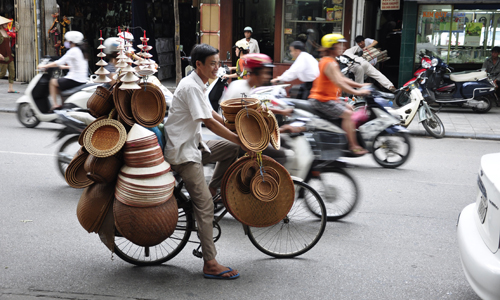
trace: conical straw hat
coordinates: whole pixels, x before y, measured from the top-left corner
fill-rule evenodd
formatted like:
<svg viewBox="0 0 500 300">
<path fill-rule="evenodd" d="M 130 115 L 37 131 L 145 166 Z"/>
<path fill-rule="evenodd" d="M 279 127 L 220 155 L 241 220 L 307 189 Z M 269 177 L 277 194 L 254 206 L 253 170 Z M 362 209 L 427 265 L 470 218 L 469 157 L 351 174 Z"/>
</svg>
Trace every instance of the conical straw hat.
<svg viewBox="0 0 500 300">
<path fill-rule="evenodd" d="M 127 136 L 127 142 L 145 138 L 146 137 L 155 136 L 154 132 L 151 131 L 136 123 L 132 127 Z"/>
<path fill-rule="evenodd" d="M 105 75 L 100 75 L 93 81 L 96 83 L 107 83 L 111 81 L 112 80 Z"/>
<path fill-rule="evenodd" d="M 13 21 L 11 20 L 10 20 L 2 16 L 0 16 L 0 25 L 7 24 L 11 22 Z"/>
</svg>

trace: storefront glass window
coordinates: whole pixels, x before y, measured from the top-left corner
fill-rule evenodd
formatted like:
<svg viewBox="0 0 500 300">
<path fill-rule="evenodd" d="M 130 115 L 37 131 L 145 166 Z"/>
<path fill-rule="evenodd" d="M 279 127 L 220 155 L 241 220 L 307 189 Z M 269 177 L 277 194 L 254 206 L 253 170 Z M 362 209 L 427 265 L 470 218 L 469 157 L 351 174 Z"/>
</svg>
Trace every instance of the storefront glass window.
<svg viewBox="0 0 500 300">
<path fill-rule="evenodd" d="M 334 32 L 342 33 L 342 29 L 344 16 L 344 0 L 310 0 L 306 1 L 298 0 L 284 0 L 283 30 L 282 57 L 283 62 L 289 62 L 291 58 L 289 51 L 289 46 L 293 41 L 298 40 L 302 41 L 306 46 L 306 51 L 315 57 L 319 57 L 318 49 L 320 45 L 320 41 L 323 35 Z"/>
<path fill-rule="evenodd" d="M 500 10 L 494 9 L 456 9 L 451 5 L 420 5 L 419 10 L 417 40 L 416 39 L 417 48 L 415 60 L 416 64 L 420 62 L 419 54 L 422 53 L 436 55 L 443 59 L 448 63 L 463 64 L 478 64 L 483 62 L 488 57 L 493 46 L 500 46 Z"/>
</svg>

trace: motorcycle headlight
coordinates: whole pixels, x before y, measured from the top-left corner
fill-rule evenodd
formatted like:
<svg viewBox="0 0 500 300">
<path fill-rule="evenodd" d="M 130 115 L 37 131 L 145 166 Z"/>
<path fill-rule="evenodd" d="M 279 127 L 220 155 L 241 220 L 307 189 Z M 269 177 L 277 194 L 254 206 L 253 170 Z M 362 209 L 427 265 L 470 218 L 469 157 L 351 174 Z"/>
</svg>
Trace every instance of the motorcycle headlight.
<svg viewBox="0 0 500 300">
<path fill-rule="evenodd" d="M 431 67 L 431 65 L 428 61 L 424 60 L 422 60 L 421 64 L 423 68 L 426 68 L 427 69 Z"/>
<path fill-rule="evenodd" d="M 433 58 L 431 61 L 431 65 L 433 66 L 437 66 L 438 62 L 439 62 L 437 58 Z"/>
</svg>

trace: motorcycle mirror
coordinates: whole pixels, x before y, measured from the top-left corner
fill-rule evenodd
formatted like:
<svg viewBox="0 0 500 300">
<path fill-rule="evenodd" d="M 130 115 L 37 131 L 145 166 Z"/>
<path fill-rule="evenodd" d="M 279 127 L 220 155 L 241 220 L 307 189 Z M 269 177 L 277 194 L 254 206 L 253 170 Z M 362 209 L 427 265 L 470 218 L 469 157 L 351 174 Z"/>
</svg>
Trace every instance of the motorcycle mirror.
<svg viewBox="0 0 500 300">
<path fill-rule="evenodd" d="M 228 60 L 228 62 L 231 58 L 231 53 L 228 51 L 227 50 L 226 56 L 226 60 Z"/>
</svg>

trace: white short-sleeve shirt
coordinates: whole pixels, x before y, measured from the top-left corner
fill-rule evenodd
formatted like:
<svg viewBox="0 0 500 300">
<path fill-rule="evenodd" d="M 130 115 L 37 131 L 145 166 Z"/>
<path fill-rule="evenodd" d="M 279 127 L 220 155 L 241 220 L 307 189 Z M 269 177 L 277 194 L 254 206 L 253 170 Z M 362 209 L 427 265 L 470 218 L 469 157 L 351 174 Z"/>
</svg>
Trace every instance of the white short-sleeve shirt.
<svg viewBox="0 0 500 300">
<path fill-rule="evenodd" d="M 88 62 L 85 58 L 80 48 L 76 47 L 71 47 L 60 59 L 54 62 L 59 66 L 67 64 L 70 68 L 68 74 L 64 78 L 70 79 L 82 83 L 86 83 L 88 79 Z"/>
<path fill-rule="evenodd" d="M 201 124 L 203 119 L 208 119 L 212 118 L 212 108 L 205 94 L 206 90 L 206 86 L 196 72 L 192 72 L 191 74 L 181 80 L 175 91 L 165 128 L 167 135 L 167 142 L 165 150 L 165 157 L 168 162 L 173 165 L 177 165 L 188 162 L 194 162 L 201 163 L 202 159 L 202 155 L 199 146 L 202 141 Z"/>
</svg>

